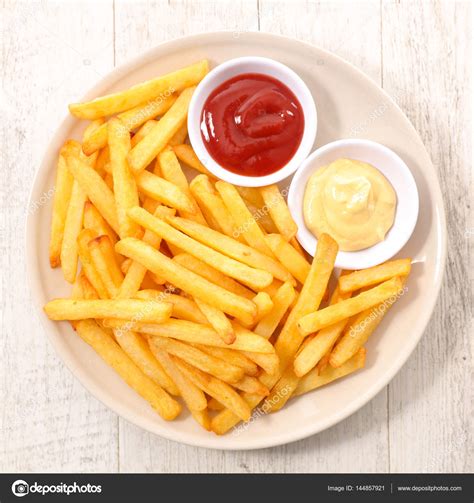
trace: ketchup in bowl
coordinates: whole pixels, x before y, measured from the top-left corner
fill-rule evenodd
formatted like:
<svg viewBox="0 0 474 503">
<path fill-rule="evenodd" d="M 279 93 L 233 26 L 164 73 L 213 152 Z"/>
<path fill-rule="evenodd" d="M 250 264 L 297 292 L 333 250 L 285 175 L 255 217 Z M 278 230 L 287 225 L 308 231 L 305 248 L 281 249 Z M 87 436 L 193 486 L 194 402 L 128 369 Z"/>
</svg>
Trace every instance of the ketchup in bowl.
<svg viewBox="0 0 474 503">
<path fill-rule="evenodd" d="M 201 134 L 207 150 L 214 160 L 229 171 L 246 176 L 263 176 L 276 172 L 287 164 L 298 150 L 304 132 L 304 115 L 299 101 L 289 88 L 275 78 L 262 74 L 249 73 L 236 76 L 219 85 L 209 96 L 204 104 L 201 117 Z"/>
</svg>

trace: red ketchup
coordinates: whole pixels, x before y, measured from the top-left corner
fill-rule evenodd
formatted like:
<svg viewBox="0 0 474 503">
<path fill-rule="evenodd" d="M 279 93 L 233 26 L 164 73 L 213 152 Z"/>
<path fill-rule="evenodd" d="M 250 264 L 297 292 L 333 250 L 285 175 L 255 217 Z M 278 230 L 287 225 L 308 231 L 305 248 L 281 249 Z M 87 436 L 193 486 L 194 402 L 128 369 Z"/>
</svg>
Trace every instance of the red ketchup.
<svg viewBox="0 0 474 503">
<path fill-rule="evenodd" d="M 216 162 L 228 170 L 243 176 L 263 176 L 277 171 L 289 162 L 299 147 L 304 132 L 304 116 L 300 103 L 290 89 L 278 80 L 267 75 L 250 73 L 236 76 L 224 82 L 211 93 L 204 104 L 201 119 L 201 132 L 203 140 L 209 153 Z"/>
</svg>

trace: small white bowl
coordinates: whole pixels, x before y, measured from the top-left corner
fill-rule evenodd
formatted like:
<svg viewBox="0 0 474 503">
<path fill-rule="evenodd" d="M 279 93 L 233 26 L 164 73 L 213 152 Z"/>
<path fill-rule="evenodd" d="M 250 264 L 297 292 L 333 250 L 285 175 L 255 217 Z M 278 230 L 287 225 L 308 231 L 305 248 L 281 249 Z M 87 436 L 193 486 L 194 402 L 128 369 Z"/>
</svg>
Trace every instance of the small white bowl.
<svg viewBox="0 0 474 503">
<path fill-rule="evenodd" d="M 417 221 L 419 206 L 418 190 L 413 176 L 410 170 L 400 157 L 387 147 L 373 141 L 360 139 L 343 139 L 328 144 L 318 149 L 309 156 L 294 176 L 289 189 L 288 198 L 288 206 L 298 226 L 297 239 L 308 253 L 314 256 L 317 240 L 305 224 L 303 213 L 303 203 L 306 186 L 311 175 L 318 169 L 340 158 L 347 158 L 362 161 L 373 165 L 386 177 L 393 187 L 397 196 L 397 205 L 394 224 L 387 234 L 385 240 L 366 249 L 349 252 L 340 251 L 337 256 L 335 265 L 340 268 L 352 270 L 368 268 L 387 261 L 400 251 L 410 237 Z"/>
<path fill-rule="evenodd" d="M 271 59 L 262 57 L 242 57 L 227 61 L 210 71 L 197 87 L 190 102 L 187 124 L 189 137 L 193 148 L 200 160 L 212 174 L 221 179 L 233 184 L 241 186 L 254 187 L 264 186 L 276 183 L 293 174 L 310 153 L 316 138 L 317 124 L 317 113 L 315 103 L 310 91 L 302 79 L 292 70 L 283 64 Z M 242 176 L 227 170 L 214 160 L 207 150 L 201 135 L 201 117 L 204 104 L 211 92 L 224 82 L 238 75 L 247 73 L 256 73 L 270 76 L 278 80 L 288 87 L 296 96 L 303 110 L 305 122 L 303 136 L 298 149 L 290 161 L 283 167 L 277 171 L 268 175 L 257 177 Z"/>
</svg>

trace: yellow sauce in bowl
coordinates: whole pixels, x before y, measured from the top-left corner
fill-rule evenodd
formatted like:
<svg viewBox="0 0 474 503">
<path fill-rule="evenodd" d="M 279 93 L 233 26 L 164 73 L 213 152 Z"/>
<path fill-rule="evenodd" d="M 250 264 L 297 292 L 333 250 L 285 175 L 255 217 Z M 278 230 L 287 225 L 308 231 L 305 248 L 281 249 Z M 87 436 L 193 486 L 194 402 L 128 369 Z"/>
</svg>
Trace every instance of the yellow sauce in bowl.
<svg viewBox="0 0 474 503">
<path fill-rule="evenodd" d="M 307 184 L 304 197 L 304 217 L 307 228 L 318 238 L 322 233 L 329 233 L 338 243 L 341 251 L 356 251 L 364 249 L 384 240 L 394 221 L 397 201 L 397 196 L 392 186 L 382 173 L 373 166 L 360 161 L 349 159 L 339 159 L 319 169 L 311 176 Z"/>
</svg>

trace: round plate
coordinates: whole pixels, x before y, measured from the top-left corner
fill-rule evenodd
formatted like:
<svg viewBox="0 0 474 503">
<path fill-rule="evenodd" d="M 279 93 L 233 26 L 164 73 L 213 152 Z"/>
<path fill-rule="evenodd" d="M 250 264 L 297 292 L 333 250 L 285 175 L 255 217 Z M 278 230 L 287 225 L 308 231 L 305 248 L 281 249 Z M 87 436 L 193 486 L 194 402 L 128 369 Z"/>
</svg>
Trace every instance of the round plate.
<svg viewBox="0 0 474 503">
<path fill-rule="evenodd" d="M 64 120 L 51 142 L 36 177 L 30 198 L 30 210 L 27 223 L 27 264 L 34 301 L 41 312 L 42 322 L 52 344 L 69 369 L 93 395 L 125 419 L 155 434 L 192 445 L 221 449 L 255 449 L 288 443 L 322 431 L 347 417 L 368 402 L 387 384 L 406 361 L 420 339 L 433 311 L 443 275 L 446 250 L 445 218 L 442 197 L 435 170 L 419 137 L 406 117 L 388 95 L 356 68 L 334 55 L 305 43 L 283 37 L 260 33 L 244 33 L 237 38 L 230 32 L 194 35 L 164 43 L 116 69 L 85 95 L 85 100 L 122 89 L 139 82 L 176 69 L 208 57 L 212 66 L 239 56 L 262 56 L 276 59 L 296 71 L 308 85 L 318 105 L 319 124 L 315 148 L 337 139 L 350 137 L 353 131 L 364 129 L 363 137 L 382 143 L 394 150 L 409 166 L 416 180 L 420 198 L 420 215 L 413 236 L 398 256 L 412 257 L 415 262 L 408 283 L 408 290 L 384 319 L 376 332 L 368 341 L 366 368 L 311 393 L 292 400 L 278 413 L 261 417 L 220 437 L 205 431 L 186 413 L 175 422 L 165 422 L 96 355 L 92 348 L 83 342 L 66 322 L 59 323 L 48 320 L 42 311 L 42 307 L 49 299 L 70 295 L 71 286 L 65 282 L 59 269 L 51 270 L 48 259 L 48 246 L 52 195 L 58 151 L 67 138 L 80 138 L 86 123 L 69 116 Z M 374 115 L 383 105 L 384 113 Z"/>
</svg>

